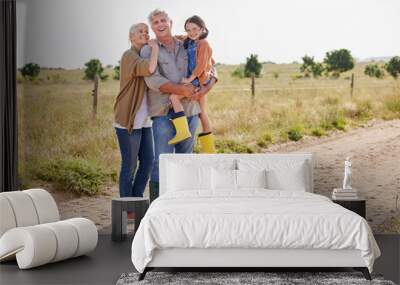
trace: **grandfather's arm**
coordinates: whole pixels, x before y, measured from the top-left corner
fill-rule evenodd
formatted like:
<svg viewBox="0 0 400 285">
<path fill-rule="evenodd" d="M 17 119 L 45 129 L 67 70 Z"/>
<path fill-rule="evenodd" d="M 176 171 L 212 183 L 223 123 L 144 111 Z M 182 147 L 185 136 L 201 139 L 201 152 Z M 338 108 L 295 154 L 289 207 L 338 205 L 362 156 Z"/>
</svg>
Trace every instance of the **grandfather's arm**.
<svg viewBox="0 0 400 285">
<path fill-rule="evenodd" d="M 164 93 L 167 93 L 180 95 L 185 97 L 189 97 L 194 93 L 195 89 L 195 87 L 194 86 L 190 84 L 190 85 L 177 84 L 170 82 L 161 85 L 159 90 Z"/>
<path fill-rule="evenodd" d="M 211 70 L 211 77 L 210 81 L 206 86 L 202 86 L 199 90 L 194 90 L 193 84 L 187 85 L 175 84 L 170 82 L 161 86 L 160 90 L 166 90 L 161 92 L 169 92 L 173 94 L 176 94 L 185 96 L 190 97 L 190 100 L 198 100 L 209 92 L 217 82 L 218 80 L 218 74 L 214 64 Z M 192 88 L 190 89 L 192 90 L 187 90 L 188 87 Z M 195 91 L 194 93 L 192 92 Z"/>
</svg>

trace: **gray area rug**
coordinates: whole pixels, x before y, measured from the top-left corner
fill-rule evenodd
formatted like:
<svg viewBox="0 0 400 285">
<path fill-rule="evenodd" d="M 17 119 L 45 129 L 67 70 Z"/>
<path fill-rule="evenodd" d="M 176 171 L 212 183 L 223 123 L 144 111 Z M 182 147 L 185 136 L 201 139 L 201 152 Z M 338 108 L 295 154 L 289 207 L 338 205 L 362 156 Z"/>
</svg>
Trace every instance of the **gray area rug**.
<svg viewBox="0 0 400 285">
<path fill-rule="evenodd" d="M 281 272 L 277 273 L 273 272 L 148 272 L 144 280 L 138 281 L 139 273 L 134 273 L 122 274 L 116 284 L 118 285 L 149 284 L 155 284 L 159 285 L 168 284 L 174 285 L 195 284 L 211 284 L 215 285 L 219 284 L 226 285 L 258 284 L 277 285 L 307 284 L 342 285 L 352 284 L 385 285 L 396 285 L 391 281 L 385 280 L 380 276 L 374 276 L 372 281 L 366 280 L 360 272 L 321 272 L 317 273 L 307 272 Z"/>
</svg>

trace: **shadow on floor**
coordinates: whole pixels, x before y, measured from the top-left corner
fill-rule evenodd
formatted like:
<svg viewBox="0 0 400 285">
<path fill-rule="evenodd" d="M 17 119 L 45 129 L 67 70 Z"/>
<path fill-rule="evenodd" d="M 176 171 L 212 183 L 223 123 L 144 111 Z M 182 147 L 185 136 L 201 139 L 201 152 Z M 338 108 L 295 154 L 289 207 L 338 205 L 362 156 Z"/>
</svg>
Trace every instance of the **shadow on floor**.
<svg viewBox="0 0 400 285">
<path fill-rule="evenodd" d="M 0 265 L 0 282 L 2 285 L 17 284 L 115 284 L 122 273 L 134 271 L 130 256 L 132 236 L 123 242 L 118 243 L 112 242 L 109 233 L 109 229 L 105 229 L 100 232 L 98 245 L 95 251 L 88 255 L 28 270 L 19 270 L 17 266 L 16 262 L 9 262 Z M 382 256 L 375 263 L 374 273 L 384 274 L 385 279 L 391 280 L 398 284 L 400 281 L 400 235 L 375 235 L 376 239 L 382 252 Z"/>
</svg>

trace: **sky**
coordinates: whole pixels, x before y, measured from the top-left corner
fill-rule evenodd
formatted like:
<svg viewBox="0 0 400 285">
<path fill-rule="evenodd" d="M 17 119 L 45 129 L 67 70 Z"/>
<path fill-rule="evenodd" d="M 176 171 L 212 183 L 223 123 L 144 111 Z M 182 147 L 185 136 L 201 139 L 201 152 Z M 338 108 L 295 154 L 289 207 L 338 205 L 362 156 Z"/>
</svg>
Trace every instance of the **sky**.
<svg viewBox="0 0 400 285">
<path fill-rule="evenodd" d="M 250 53 L 256 53 L 261 61 L 272 61 L 278 63 L 288 63 L 300 60 L 306 54 L 322 60 L 327 51 L 342 48 L 348 48 L 357 59 L 376 57 L 400 55 L 400 0 L 244 0 L 240 1 L 228 0 L 108 0 L 17 0 L 17 63 L 19 67 L 25 63 L 34 62 L 47 67 L 80 68 L 91 58 L 99 58 L 103 64 L 117 65 L 123 52 L 130 47 L 128 32 L 131 25 L 140 22 L 147 22 L 147 15 L 156 8 L 164 10 L 169 14 L 173 22 L 173 34 L 184 34 L 183 23 L 189 17 L 196 14 L 203 18 L 210 32 L 208 39 L 213 49 L 214 57 L 218 63 L 235 64 L 243 63 Z"/>
</svg>

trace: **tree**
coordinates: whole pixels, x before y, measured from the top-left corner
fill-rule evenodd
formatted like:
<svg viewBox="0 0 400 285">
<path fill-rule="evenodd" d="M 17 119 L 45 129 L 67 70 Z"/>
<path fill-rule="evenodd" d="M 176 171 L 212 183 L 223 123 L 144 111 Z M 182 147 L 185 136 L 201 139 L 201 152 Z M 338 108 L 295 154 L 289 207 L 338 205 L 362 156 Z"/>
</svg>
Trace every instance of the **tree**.
<svg viewBox="0 0 400 285">
<path fill-rule="evenodd" d="M 119 80 L 120 78 L 120 66 L 118 65 L 114 67 L 114 75 L 113 79 L 115 80 Z"/>
<path fill-rule="evenodd" d="M 369 64 L 365 67 L 364 72 L 364 74 L 370 77 L 382 78 L 384 75 L 384 73 L 382 69 L 376 64 Z"/>
<path fill-rule="evenodd" d="M 305 77 L 309 77 L 311 73 L 312 75 L 313 73 L 313 77 L 316 77 L 321 76 L 325 68 L 324 68 L 323 64 L 315 62 L 314 57 L 311 57 L 306 55 L 302 58 L 303 62 L 303 63 L 300 68 L 300 71 L 305 74 Z"/>
<path fill-rule="evenodd" d="M 91 59 L 89 62 L 85 63 L 86 68 L 85 69 L 85 75 L 84 79 L 89 80 L 94 80 L 96 73 L 100 78 L 101 80 L 105 80 L 109 77 L 108 76 L 103 74 L 104 70 L 100 61 L 101 60 L 95 59 Z"/>
<path fill-rule="evenodd" d="M 332 72 L 335 77 L 341 76 L 340 75 L 340 73 L 350 70 L 354 68 L 354 59 L 351 54 L 349 50 L 345 49 L 341 49 L 339 50 L 335 50 L 326 53 L 326 58 L 325 56 L 324 61 L 326 68 L 327 72 Z"/>
<path fill-rule="evenodd" d="M 305 55 L 306 56 L 302 57 L 303 63 L 300 67 L 300 71 L 305 74 L 305 77 L 309 77 L 310 75 L 312 66 L 315 64 L 314 57 L 312 57 Z"/>
<path fill-rule="evenodd" d="M 325 68 L 323 64 L 321 63 L 315 63 L 312 67 L 312 73 L 314 77 L 318 77 L 322 75 L 325 70 Z"/>
<path fill-rule="evenodd" d="M 393 77 L 397 79 L 397 78 L 400 73 L 400 57 L 398 56 L 396 56 L 390 59 L 390 60 L 384 67 L 389 74 L 393 76 Z"/>
<path fill-rule="evenodd" d="M 251 77 L 251 73 L 254 73 L 256 77 L 260 77 L 261 72 L 262 68 L 262 64 L 258 61 L 258 56 L 254 54 L 251 54 L 250 57 L 246 58 L 246 62 L 244 72 L 245 77 Z"/>
<path fill-rule="evenodd" d="M 41 70 L 39 65 L 35 63 L 27 63 L 29 64 L 25 64 L 20 70 L 20 71 L 22 75 L 25 79 L 32 80 L 36 79 L 39 75 Z"/>
</svg>

